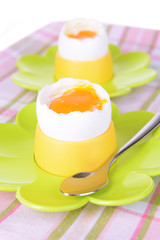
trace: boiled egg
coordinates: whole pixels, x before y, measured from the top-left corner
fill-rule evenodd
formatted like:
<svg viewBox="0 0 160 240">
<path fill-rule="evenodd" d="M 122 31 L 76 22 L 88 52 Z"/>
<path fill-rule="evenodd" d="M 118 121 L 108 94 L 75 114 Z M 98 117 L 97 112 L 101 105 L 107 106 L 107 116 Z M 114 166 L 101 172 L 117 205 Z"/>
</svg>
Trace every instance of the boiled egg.
<svg viewBox="0 0 160 240">
<path fill-rule="evenodd" d="M 49 137 L 60 140 L 67 141 L 78 141 L 87 140 L 98 136 L 104 133 L 109 127 L 111 120 L 111 104 L 109 96 L 107 92 L 99 85 L 88 82 L 90 81 L 67 78 L 60 80 L 54 84 L 45 87 L 39 92 L 37 102 L 37 116 L 39 125 L 42 131 Z"/>
<path fill-rule="evenodd" d="M 105 56 L 108 52 L 108 39 L 106 30 L 103 25 L 97 22 L 92 20 L 82 19 L 76 19 L 66 23 L 61 32 L 59 38 L 58 47 L 58 51 L 60 56 L 65 59 L 76 61 L 89 61 L 97 59 Z"/>
<path fill-rule="evenodd" d="M 100 84 L 105 83 L 112 79 L 113 75 L 113 69 L 111 56 L 110 52 L 108 48 L 108 38 L 106 30 L 103 24 L 93 20 L 83 19 L 76 19 L 66 23 L 60 33 L 58 44 L 58 51 L 55 60 L 55 72 L 54 72 L 56 80 L 66 77 L 70 77 L 82 79 L 86 79 L 92 82 L 98 83 Z"/>
</svg>

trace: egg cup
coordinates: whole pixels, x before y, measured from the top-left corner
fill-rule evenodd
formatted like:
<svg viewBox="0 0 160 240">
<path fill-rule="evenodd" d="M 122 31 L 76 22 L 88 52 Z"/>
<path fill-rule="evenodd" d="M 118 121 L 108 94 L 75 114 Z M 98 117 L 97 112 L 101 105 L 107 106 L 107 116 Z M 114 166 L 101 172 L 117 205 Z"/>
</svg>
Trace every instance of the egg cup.
<svg viewBox="0 0 160 240">
<path fill-rule="evenodd" d="M 38 124 L 36 128 L 35 139 L 35 146 L 34 150 L 35 160 L 39 167 L 45 171 L 52 174 L 59 176 L 67 177 L 83 171 L 87 172 L 88 171 L 93 171 L 97 169 L 103 165 L 106 161 L 117 149 L 117 143 L 115 131 L 113 122 L 112 120 L 109 129 L 103 134 L 95 138 L 83 141 L 63 141 L 54 139 L 47 136 L 43 133 Z"/>
<path fill-rule="evenodd" d="M 160 175 L 160 163 L 159 159 L 160 151 L 160 143 L 159 139 L 160 135 L 160 130 L 158 127 L 152 134 L 148 136 L 147 142 L 143 141 L 130 149 L 114 163 L 110 169 L 110 180 L 108 185 L 90 196 L 79 197 L 71 196 L 65 196 L 60 192 L 59 187 L 64 178 L 50 174 L 38 167 L 34 160 L 34 153 L 35 131 L 37 123 L 36 114 L 36 104 L 32 103 L 21 109 L 16 118 L 16 124 L 0 124 L 0 191 L 16 191 L 16 198 L 24 205 L 39 211 L 54 212 L 60 212 L 72 210 L 82 207 L 89 202 L 100 205 L 109 206 L 115 206 L 132 203 L 141 199 L 149 195 L 154 188 L 154 180 L 151 178 L 154 176 Z M 112 102 L 112 118 L 114 122 L 117 137 L 118 149 L 132 137 L 153 117 L 153 113 L 145 111 L 138 111 L 130 112 L 120 115 L 116 106 Z"/>
<path fill-rule="evenodd" d="M 113 68 L 112 59 L 110 51 L 103 57 L 95 60 L 89 61 L 75 61 L 67 60 L 63 58 L 57 53 L 55 59 L 55 69 L 54 76 L 56 81 L 57 81 L 62 78 L 69 77 L 73 78 L 86 79 L 92 82 L 100 84 L 104 84 L 111 80 L 112 79 L 114 74 L 113 72 Z"/>
<path fill-rule="evenodd" d="M 106 83 L 100 85 L 109 93 L 110 97 L 115 97 L 123 95 L 128 93 L 134 88 L 139 87 L 148 83 L 156 78 L 157 73 L 154 69 L 148 68 L 150 62 L 150 58 L 148 54 L 143 52 L 131 52 L 123 54 L 118 46 L 112 45 L 114 44 L 109 44 L 109 52 L 111 53 L 114 72 L 112 79 Z M 12 81 L 18 85 L 24 88 L 32 90 L 38 91 L 46 85 L 51 84 L 57 80 L 53 77 L 55 74 L 55 58 L 57 51 L 57 45 L 47 48 L 45 56 L 33 55 L 28 55 L 20 57 L 17 62 L 17 66 L 20 71 L 12 75 Z M 94 71 L 94 67 L 91 72 L 90 75 Z M 58 59 L 58 68 L 60 67 Z"/>
</svg>

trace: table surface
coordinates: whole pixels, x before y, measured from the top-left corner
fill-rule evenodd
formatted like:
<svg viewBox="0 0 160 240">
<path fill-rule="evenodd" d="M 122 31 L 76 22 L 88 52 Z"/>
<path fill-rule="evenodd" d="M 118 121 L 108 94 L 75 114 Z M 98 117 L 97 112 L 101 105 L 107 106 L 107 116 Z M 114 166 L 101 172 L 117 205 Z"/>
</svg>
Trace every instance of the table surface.
<svg viewBox="0 0 160 240">
<path fill-rule="evenodd" d="M 96 206 L 90 203 L 84 207 L 70 212 L 54 213 L 39 212 L 28 208 L 19 203 L 15 196 L 15 192 L 0 192 L 0 239 L 9 240 L 18 240 L 71 239 L 77 240 L 84 239 L 92 240 L 97 239 L 157 239 L 160 234 L 160 177 L 154 177 L 155 189 L 147 198 L 132 204 L 115 207 Z M 59 32 L 63 25 L 63 22 L 50 24 L 28 36 L 0 53 L 0 123 L 14 123 L 17 112 L 27 104 L 36 100 L 37 92 L 26 90 L 14 84 L 11 80 L 11 75 L 17 71 L 16 64 L 16 60 L 23 55 L 36 53 L 43 54 L 48 47 L 56 43 L 58 38 Z M 137 110 L 147 110 L 155 113 L 160 112 L 160 81 L 159 77 L 160 69 L 160 32 L 152 30 L 133 28 L 122 26 L 106 25 L 110 42 L 121 47 L 122 52 L 137 51 L 141 51 L 148 52 L 151 57 L 151 67 L 157 70 L 158 74 L 156 80 L 144 86 L 132 90 L 132 92 L 124 96 L 112 99 L 116 104 L 122 113 Z"/>
</svg>

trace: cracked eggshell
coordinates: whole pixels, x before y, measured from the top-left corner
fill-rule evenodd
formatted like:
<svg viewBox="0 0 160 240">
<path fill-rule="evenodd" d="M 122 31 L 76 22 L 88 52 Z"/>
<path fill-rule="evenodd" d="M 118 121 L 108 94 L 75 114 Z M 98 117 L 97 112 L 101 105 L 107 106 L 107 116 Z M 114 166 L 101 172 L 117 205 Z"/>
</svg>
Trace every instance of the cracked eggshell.
<svg viewBox="0 0 160 240">
<path fill-rule="evenodd" d="M 50 137 L 58 140 L 67 141 L 81 141 L 91 139 L 101 135 L 106 132 L 110 125 L 111 121 L 111 104 L 110 99 L 108 94 L 100 85 L 92 83 L 86 80 L 75 79 L 69 78 L 64 78 L 53 84 L 48 85 L 41 89 L 38 95 L 36 109 L 37 113 L 37 117 L 40 128 L 44 134 Z M 71 112 L 67 114 L 59 113 L 54 112 L 53 110 L 49 109 L 49 106 L 54 97 L 57 97 L 67 90 L 71 89 L 80 84 L 85 85 L 91 85 L 95 89 L 98 96 L 102 99 L 108 100 L 103 105 L 102 111 L 97 109 L 92 112 L 90 111 L 83 112 L 77 111 Z"/>
</svg>

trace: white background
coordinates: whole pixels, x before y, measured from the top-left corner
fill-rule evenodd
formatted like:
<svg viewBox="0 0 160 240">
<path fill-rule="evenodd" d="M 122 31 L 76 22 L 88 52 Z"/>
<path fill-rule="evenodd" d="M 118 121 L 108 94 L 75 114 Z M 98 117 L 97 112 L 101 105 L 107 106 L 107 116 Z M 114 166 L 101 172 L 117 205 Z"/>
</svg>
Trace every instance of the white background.
<svg viewBox="0 0 160 240">
<path fill-rule="evenodd" d="M 49 23 L 55 21 L 67 20 L 70 19 L 80 17 L 92 18 L 106 23 L 124 25 L 141 27 L 155 29 L 160 30 L 160 0 L 0 0 L 0 50 L 4 49 L 18 40 L 39 28 L 40 28 Z"/>
</svg>

